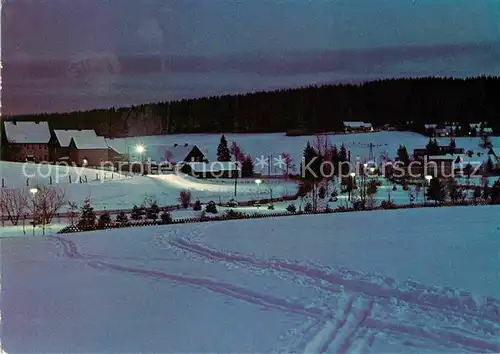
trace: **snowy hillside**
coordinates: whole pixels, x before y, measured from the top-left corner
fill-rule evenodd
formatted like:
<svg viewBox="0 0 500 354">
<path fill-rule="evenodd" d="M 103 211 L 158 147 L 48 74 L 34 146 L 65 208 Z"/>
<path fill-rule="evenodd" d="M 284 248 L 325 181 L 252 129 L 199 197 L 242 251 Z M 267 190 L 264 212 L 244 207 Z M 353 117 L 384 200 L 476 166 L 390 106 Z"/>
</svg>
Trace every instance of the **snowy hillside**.
<svg viewBox="0 0 500 354">
<path fill-rule="evenodd" d="M 414 148 L 424 148 L 429 139 L 417 133 L 393 131 L 389 132 L 380 132 L 365 134 L 330 135 L 330 141 L 338 146 L 345 144 L 347 149 L 351 150 L 352 157 L 369 158 L 369 144 L 373 144 L 374 157 L 378 160 L 380 154 L 387 153 L 392 159 L 396 154 L 399 145 L 405 145 L 411 153 Z M 266 157 L 272 156 L 276 157 L 283 153 L 289 153 L 297 166 L 307 141 L 313 142 L 317 137 L 313 136 L 287 137 L 283 132 L 273 134 L 226 134 L 229 144 L 233 141 L 237 142 L 245 153 L 249 154 L 255 159 L 262 155 Z M 139 144 L 152 147 L 148 152 L 150 158 L 157 161 L 162 160 L 160 145 L 168 145 L 189 143 L 198 145 L 208 156 L 209 160 L 216 161 L 217 148 L 221 134 L 179 134 L 177 135 L 154 136 L 119 139 L 107 139 L 108 144 L 116 150 L 122 153 L 127 153 L 127 145 L 133 157 L 134 145 Z M 456 138 L 456 146 L 467 150 L 484 151 L 478 147 L 480 138 Z M 447 145 L 450 140 L 446 138 L 437 139 L 441 145 Z M 500 146 L 500 137 L 492 138 L 493 143 Z"/>
<path fill-rule="evenodd" d="M 79 176 L 84 181 L 92 182 L 98 178 L 99 180 L 110 179 L 117 180 L 127 178 L 123 175 L 118 173 L 87 168 L 74 167 L 58 165 L 27 163 L 23 163 L 0 161 L 0 178 L 4 180 L 5 187 L 12 188 L 17 188 L 26 186 L 28 177 L 30 186 L 36 186 L 37 184 L 48 185 L 51 179 L 53 184 L 59 184 L 63 185 L 71 183 L 79 183 Z"/>
<path fill-rule="evenodd" d="M 0 240 L 2 263 L 2 344 L 5 352 L 126 352 L 199 353 L 203 352 L 364 353 L 483 353 L 500 351 L 500 276 L 498 272 L 498 257 L 500 250 L 500 207 L 441 208 L 296 217 L 117 230 L 34 239 L 25 238 Z"/>
<path fill-rule="evenodd" d="M 234 184 L 220 181 L 199 180 L 185 175 L 176 174 L 153 176 L 138 176 L 118 181 L 108 181 L 103 183 L 85 184 L 74 184 L 66 188 L 68 199 L 81 203 L 86 197 L 90 197 L 95 210 L 112 209 L 131 209 L 134 204 L 140 205 L 144 200 L 145 196 L 149 196 L 156 200 L 159 205 L 177 205 L 180 192 L 188 189 L 192 195 L 193 202 L 198 199 L 203 202 L 207 202 L 211 200 L 227 202 L 234 197 Z M 296 190 L 296 182 L 285 182 L 269 185 L 263 184 L 259 187 L 253 182 L 244 183 L 240 182 L 237 187 L 237 200 L 248 200 L 262 198 L 268 198 L 270 194 L 269 188 L 272 188 L 274 197 L 279 197 L 281 193 L 293 195 Z"/>
</svg>

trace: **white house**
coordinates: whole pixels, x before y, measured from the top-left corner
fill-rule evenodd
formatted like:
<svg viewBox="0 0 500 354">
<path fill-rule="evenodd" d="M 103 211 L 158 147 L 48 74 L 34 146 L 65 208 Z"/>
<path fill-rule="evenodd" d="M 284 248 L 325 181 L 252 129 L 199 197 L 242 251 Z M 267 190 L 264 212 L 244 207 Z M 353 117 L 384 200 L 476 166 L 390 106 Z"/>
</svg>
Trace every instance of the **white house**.
<svg viewBox="0 0 500 354">
<path fill-rule="evenodd" d="M 71 161 L 79 165 L 99 166 L 103 163 L 106 163 L 110 161 L 110 150 L 103 136 L 75 136 L 71 138 L 69 146 L 69 156 Z"/>
<path fill-rule="evenodd" d="M 189 143 L 181 144 L 176 144 L 171 145 L 167 145 L 151 146 L 146 148 L 149 150 L 156 150 L 156 154 L 161 154 L 160 158 L 162 162 L 168 162 L 173 165 L 175 165 L 186 162 L 208 162 L 208 159 L 205 154 L 199 149 L 197 145 L 187 144 Z"/>
<path fill-rule="evenodd" d="M 69 160 L 70 156 L 70 144 L 72 139 L 74 138 L 78 139 L 79 142 L 87 140 L 87 141 L 91 141 L 98 137 L 94 130 L 72 130 L 54 129 L 53 132 L 51 141 L 50 146 L 53 152 L 54 160 L 64 161 Z"/>
<path fill-rule="evenodd" d="M 470 128 L 471 132 L 472 130 L 472 135 L 481 135 L 481 134 L 490 136 L 491 135 L 493 134 L 493 129 L 490 127 L 488 127 L 486 122 L 482 122 L 484 123 L 473 123 L 469 124 Z"/>
<path fill-rule="evenodd" d="M 5 135 L 9 147 L 12 148 L 12 159 L 18 161 L 50 161 L 49 143 L 51 136 L 48 122 L 20 121 L 4 121 Z"/>
<path fill-rule="evenodd" d="M 373 124 L 364 122 L 356 121 L 345 121 L 343 122 L 346 133 L 347 132 L 370 132 L 374 130 L 372 125 Z"/>
</svg>

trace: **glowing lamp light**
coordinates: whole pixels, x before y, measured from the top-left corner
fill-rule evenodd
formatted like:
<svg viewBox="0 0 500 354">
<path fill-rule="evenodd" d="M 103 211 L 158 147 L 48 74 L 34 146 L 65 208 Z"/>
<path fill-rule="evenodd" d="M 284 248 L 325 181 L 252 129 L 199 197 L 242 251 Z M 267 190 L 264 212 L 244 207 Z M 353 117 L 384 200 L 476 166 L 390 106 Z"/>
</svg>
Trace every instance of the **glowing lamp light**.
<svg viewBox="0 0 500 354">
<path fill-rule="evenodd" d="M 145 148 L 144 145 L 140 144 L 139 144 L 137 145 L 136 145 L 135 149 L 137 153 L 141 154 L 145 152 Z"/>
<path fill-rule="evenodd" d="M 31 188 L 30 190 L 30 194 L 31 193 L 34 195 L 39 191 L 38 188 Z"/>
</svg>

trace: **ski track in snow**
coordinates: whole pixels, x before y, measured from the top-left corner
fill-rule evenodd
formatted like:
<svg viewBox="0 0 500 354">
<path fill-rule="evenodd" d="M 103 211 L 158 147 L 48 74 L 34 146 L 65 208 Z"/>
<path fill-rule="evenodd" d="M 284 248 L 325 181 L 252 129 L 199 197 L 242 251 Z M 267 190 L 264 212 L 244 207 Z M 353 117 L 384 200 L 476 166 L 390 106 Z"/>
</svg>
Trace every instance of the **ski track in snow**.
<svg viewBox="0 0 500 354">
<path fill-rule="evenodd" d="M 288 313 L 305 316 L 313 321 L 293 331 L 290 341 L 283 351 L 310 353 L 368 353 L 378 336 L 384 335 L 407 345 L 436 351 L 450 349 L 473 352 L 500 352 L 500 301 L 490 297 L 479 297 L 457 289 L 430 287 L 411 281 L 399 287 L 394 279 L 378 277 L 343 269 L 334 269 L 279 259 L 263 260 L 251 256 L 218 250 L 180 238 L 155 238 L 155 246 L 164 245 L 207 261 L 235 265 L 262 274 L 263 270 L 271 270 L 273 275 L 291 276 L 301 284 L 310 284 L 338 298 L 337 306 L 329 311 L 316 306 L 306 305 L 269 294 L 264 294 L 239 286 L 214 280 L 176 275 L 161 271 L 120 265 L 103 261 L 107 257 L 83 254 L 76 243 L 63 237 L 51 236 L 67 258 L 86 261 L 91 268 L 115 271 L 167 280 L 202 288 L 255 305 Z M 157 258 L 137 260 L 162 260 Z M 113 259 L 128 259 L 117 257 Z"/>
</svg>

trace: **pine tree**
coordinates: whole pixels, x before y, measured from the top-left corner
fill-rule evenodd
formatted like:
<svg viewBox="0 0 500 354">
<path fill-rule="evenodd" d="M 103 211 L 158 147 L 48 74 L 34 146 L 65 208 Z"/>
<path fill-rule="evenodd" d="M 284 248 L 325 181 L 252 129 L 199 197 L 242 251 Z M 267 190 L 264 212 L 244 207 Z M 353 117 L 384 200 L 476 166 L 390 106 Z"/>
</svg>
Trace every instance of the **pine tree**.
<svg viewBox="0 0 500 354">
<path fill-rule="evenodd" d="M 451 178 L 448 182 L 447 187 L 448 193 L 450 197 L 450 199 L 454 202 L 460 201 L 465 199 L 466 195 L 466 192 L 464 188 L 458 185 L 457 181 L 453 178 Z"/>
<path fill-rule="evenodd" d="M 87 198 L 84 202 L 83 206 L 82 206 L 80 218 L 78 222 L 78 226 L 83 230 L 89 230 L 95 227 L 96 221 L 96 215 L 92 206 L 91 205 L 91 201 Z"/>
<path fill-rule="evenodd" d="M 251 177 L 253 176 L 254 172 L 254 168 L 253 161 L 250 155 L 247 155 L 244 160 L 242 166 L 242 177 L 246 178 Z"/>
<path fill-rule="evenodd" d="M 161 220 L 162 224 L 171 224 L 173 220 L 172 219 L 171 214 L 168 212 L 166 211 L 161 214 Z"/>
<path fill-rule="evenodd" d="M 136 205 L 134 205 L 132 209 L 132 211 L 131 216 L 132 220 L 138 220 L 142 219 L 142 215 L 143 215 L 141 208 L 140 208 Z"/>
<path fill-rule="evenodd" d="M 347 150 L 344 144 L 342 144 L 339 153 L 339 159 L 340 167 L 337 172 L 341 175 L 344 176 L 348 175 L 350 172 L 350 167 L 348 163 L 348 155 Z"/>
<path fill-rule="evenodd" d="M 128 221 L 128 218 L 124 211 L 121 211 L 118 215 L 117 213 L 116 220 L 117 222 L 124 223 Z"/>
<path fill-rule="evenodd" d="M 410 159 L 406 146 L 402 145 L 400 145 L 397 152 L 398 159 L 404 166 L 408 166 L 410 163 Z"/>
<path fill-rule="evenodd" d="M 322 161 L 320 157 L 314 148 L 308 142 L 304 150 L 303 155 L 303 162 L 301 174 L 302 178 L 306 180 L 312 181 L 317 180 L 321 178 L 321 169 L 320 171 Z"/>
<path fill-rule="evenodd" d="M 429 141 L 427 145 L 426 146 L 427 154 L 430 155 L 438 155 L 440 150 L 439 148 L 439 144 L 436 139 L 429 139 Z"/>
<path fill-rule="evenodd" d="M 482 194 L 483 192 L 482 196 L 485 201 L 489 199 L 490 197 L 490 188 L 488 179 L 486 178 L 483 184 L 483 189 Z"/>
<path fill-rule="evenodd" d="M 342 162 L 346 162 L 348 160 L 347 151 L 347 150 L 344 144 L 342 144 L 339 153 L 339 161 Z"/>
<path fill-rule="evenodd" d="M 220 142 L 217 149 L 217 160 L 221 162 L 227 162 L 231 161 L 231 156 L 227 141 L 224 135 L 221 136 Z"/>
<path fill-rule="evenodd" d="M 102 228 L 111 223 L 111 218 L 109 212 L 105 212 L 99 216 L 98 223 L 98 227 L 101 228 Z"/>
<path fill-rule="evenodd" d="M 490 194 L 492 204 L 500 204 L 500 179 L 498 179 L 493 185 L 491 191 L 491 196 Z"/>
<path fill-rule="evenodd" d="M 437 178 L 433 178 L 430 182 L 428 190 L 427 196 L 429 200 L 433 200 L 437 202 L 441 202 L 445 200 L 446 198 L 446 186 L 441 179 Z"/>
<path fill-rule="evenodd" d="M 477 201 L 477 199 L 481 198 L 482 194 L 482 190 L 480 186 L 476 186 L 474 189 L 473 194 L 474 201 Z"/>
<path fill-rule="evenodd" d="M 336 145 L 333 145 L 332 149 L 331 150 L 331 160 L 334 167 L 334 175 L 338 175 L 340 158 L 339 152 Z"/>
<path fill-rule="evenodd" d="M 155 203 L 157 202 L 153 202 L 150 207 L 146 210 L 146 217 L 147 219 L 156 220 L 158 217 L 160 211 L 158 205 Z"/>
<path fill-rule="evenodd" d="M 199 211 L 202 210 L 201 202 L 198 200 L 197 199 L 193 206 L 193 210 L 195 211 Z"/>
<path fill-rule="evenodd" d="M 489 157 L 485 167 L 486 171 L 486 173 L 491 174 L 494 170 L 495 169 L 494 164 L 491 158 L 492 157 Z"/>
<path fill-rule="evenodd" d="M 216 214 L 218 212 L 217 209 L 215 202 L 211 201 L 207 204 L 207 205 L 205 209 L 206 212 L 209 213 Z"/>
<path fill-rule="evenodd" d="M 323 200 L 324 199 L 326 198 L 327 192 L 325 186 L 321 186 L 318 191 L 318 197 Z"/>
</svg>

